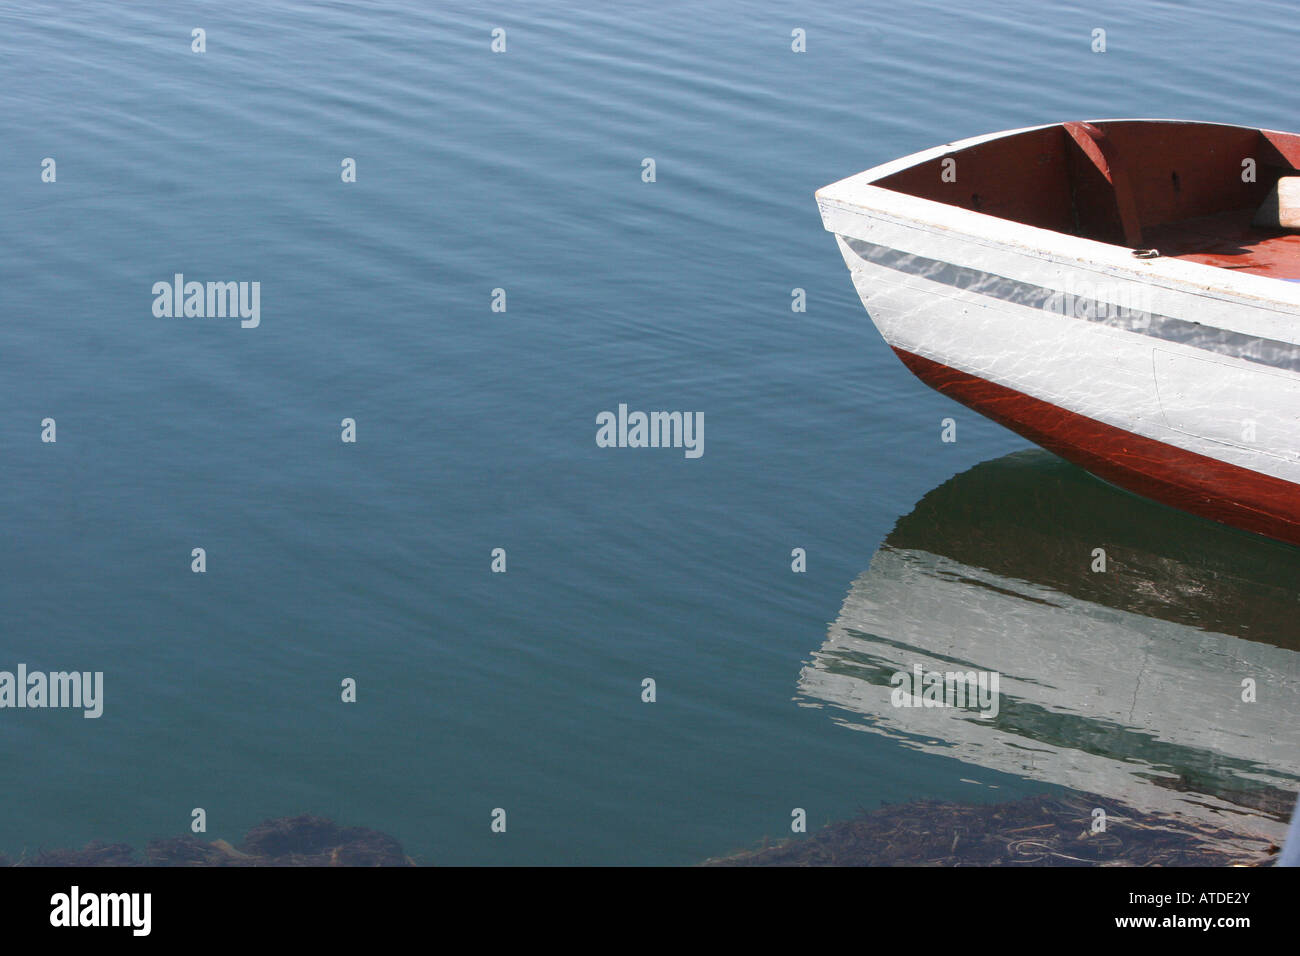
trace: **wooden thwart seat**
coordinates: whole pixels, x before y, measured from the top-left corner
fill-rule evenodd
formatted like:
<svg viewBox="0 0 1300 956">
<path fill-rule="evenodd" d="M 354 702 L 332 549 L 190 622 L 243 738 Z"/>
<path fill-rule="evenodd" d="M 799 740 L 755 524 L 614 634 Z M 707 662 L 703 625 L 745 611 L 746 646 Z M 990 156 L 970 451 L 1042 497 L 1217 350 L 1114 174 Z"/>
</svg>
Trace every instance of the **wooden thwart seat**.
<svg viewBox="0 0 1300 956">
<path fill-rule="evenodd" d="M 1123 163 L 1111 141 L 1104 131 L 1091 124 L 1082 122 L 1067 122 L 1062 124 L 1067 133 L 1109 185 L 1114 199 L 1115 211 L 1122 229 L 1125 244 L 1133 248 L 1141 248 L 1143 244 L 1142 232 L 1135 199 L 1129 177 Z"/>
<path fill-rule="evenodd" d="M 1280 178 L 1255 216 L 1252 224 L 1259 227 L 1300 230 L 1300 175 Z"/>
</svg>

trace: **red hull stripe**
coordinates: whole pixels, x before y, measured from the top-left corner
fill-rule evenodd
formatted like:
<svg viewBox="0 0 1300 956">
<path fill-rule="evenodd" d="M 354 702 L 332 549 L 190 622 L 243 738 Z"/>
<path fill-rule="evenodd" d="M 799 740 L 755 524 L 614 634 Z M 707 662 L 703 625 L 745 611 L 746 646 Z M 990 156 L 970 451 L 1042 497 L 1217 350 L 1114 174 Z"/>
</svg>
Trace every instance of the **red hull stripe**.
<svg viewBox="0 0 1300 956">
<path fill-rule="evenodd" d="M 898 348 L 894 350 L 910 370 L 926 384 L 1067 460 L 1119 486 L 1181 510 L 1300 546 L 1300 485 L 1188 451 L 1120 429 Z"/>
</svg>

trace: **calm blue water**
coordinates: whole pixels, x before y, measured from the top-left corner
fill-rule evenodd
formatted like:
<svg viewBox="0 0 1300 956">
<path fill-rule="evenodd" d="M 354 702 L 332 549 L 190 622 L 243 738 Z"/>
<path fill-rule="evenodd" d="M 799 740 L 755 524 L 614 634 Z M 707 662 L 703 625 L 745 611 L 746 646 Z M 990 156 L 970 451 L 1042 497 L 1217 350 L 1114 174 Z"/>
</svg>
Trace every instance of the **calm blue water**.
<svg viewBox="0 0 1300 956">
<path fill-rule="evenodd" d="M 0 852 L 180 834 L 203 806 L 210 836 L 236 840 L 262 818 L 309 811 L 390 832 L 424 863 L 688 863 L 788 833 L 791 808 L 804 807 L 814 827 L 887 799 L 1004 799 L 1042 790 L 1043 781 L 848 729 L 800 696 L 800 676 L 895 521 L 947 478 L 1025 443 L 916 384 L 871 328 L 811 196 L 817 187 L 898 155 L 975 133 L 1062 119 L 1156 115 L 1294 128 L 1300 93 L 1278 79 L 1292 74 L 1300 24 L 1288 4 L 1095 3 L 1046 9 L 1040 4 L 783 4 L 98 3 L 0 4 L 0 453 L 0 666 L 104 671 L 104 717 L 89 721 L 72 711 L 0 711 Z M 706 453 L 597 448 L 595 415 L 618 406 L 701 411 Z M 180 272 L 192 279 L 260 281 L 262 323 L 153 317 L 151 286 Z M 942 417 L 958 419 L 959 442 L 939 442 Z M 358 703 L 339 702 L 341 678 L 358 680 Z M 793 547 L 807 548 L 808 573 L 790 573 Z M 207 549 L 207 573 L 190 573 L 193 547 Z M 340 442 L 341 418 L 357 420 L 357 443 Z M 489 830 L 494 807 L 508 810 L 507 834 Z M 492 28 L 507 29 L 507 53 L 490 52 Z M 340 182 L 342 158 L 357 159 L 357 183 Z M 495 547 L 507 549 L 508 573 L 489 572 Z M 642 678 L 657 680 L 657 703 L 640 702 Z M 57 444 L 39 441 L 45 417 L 57 419 Z M 807 30 L 807 54 L 789 50 L 794 27 Z M 191 53 L 192 28 L 207 30 L 207 53 Z M 42 158 L 57 160 L 57 183 L 41 183 Z M 807 313 L 790 311 L 794 287 L 807 289 Z M 1090 51 L 1095 27 L 1107 30 L 1107 53 Z M 643 158 L 655 158 L 657 182 L 641 181 Z M 507 290 L 507 312 L 489 308 L 496 287 Z"/>
</svg>

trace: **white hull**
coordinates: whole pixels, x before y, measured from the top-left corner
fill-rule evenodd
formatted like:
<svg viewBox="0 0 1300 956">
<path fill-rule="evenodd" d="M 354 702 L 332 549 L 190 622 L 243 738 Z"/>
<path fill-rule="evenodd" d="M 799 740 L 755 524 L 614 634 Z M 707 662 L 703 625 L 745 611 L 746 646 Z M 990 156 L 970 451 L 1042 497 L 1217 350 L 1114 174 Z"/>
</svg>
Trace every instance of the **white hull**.
<svg viewBox="0 0 1300 956">
<path fill-rule="evenodd" d="M 817 198 L 825 227 L 834 234 L 859 296 L 885 341 L 928 383 L 1117 484 L 1208 517 L 1300 545 L 1300 284 L 1174 258 L 1138 258 L 1127 248 L 1030 226 L 873 185 L 878 178 L 949 151 L 958 153 L 976 139 L 898 160 L 818 190 Z M 1130 449 L 1127 436 L 1142 440 Z"/>
<path fill-rule="evenodd" d="M 846 217 L 831 216 L 853 232 L 836 236 L 858 294 L 886 343 L 1135 434 L 1300 484 L 1300 305 L 1229 298 L 1203 290 L 1185 291 L 1159 287 L 1149 277 L 1117 278 L 1092 263 L 1061 263 L 1011 245 L 978 246 L 968 237 L 939 235 L 921 226 L 860 217 L 849 227 Z M 1274 364 L 1266 365 L 1220 351 L 1150 336 L 1141 313 L 1177 319 L 1241 336 L 1240 352 L 1261 340 L 1282 343 L 1287 349 L 1252 346 Z M 978 293 L 925 277 L 926 265 L 919 260 L 933 260 L 991 277 Z M 874 245 L 916 256 L 908 271 L 869 262 L 852 249 L 846 239 L 867 240 Z M 1134 330 L 1058 313 L 1059 302 L 1099 301 Z M 988 294 L 994 290 L 1011 297 L 1027 287 L 1044 288 L 1061 295 L 1043 305 L 1021 304 Z"/>
</svg>

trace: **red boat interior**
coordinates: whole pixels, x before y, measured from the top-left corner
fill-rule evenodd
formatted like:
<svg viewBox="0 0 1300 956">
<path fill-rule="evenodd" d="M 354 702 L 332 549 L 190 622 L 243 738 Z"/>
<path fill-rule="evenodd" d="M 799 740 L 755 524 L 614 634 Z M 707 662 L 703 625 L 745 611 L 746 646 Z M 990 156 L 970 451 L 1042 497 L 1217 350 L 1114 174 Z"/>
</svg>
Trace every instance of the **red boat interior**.
<svg viewBox="0 0 1300 956">
<path fill-rule="evenodd" d="M 882 187 L 1046 229 L 1220 267 L 1284 279 L 1300 279 L 1300 230 L 1252 224 L 1282 177 L 1296 176 L 1300 167 L 1300 135 L 1212 124 L 1130 120 L 1098 123 L 1068 123 L 998 138 L 901 170 L 875 183 Z"/>
</svg>

